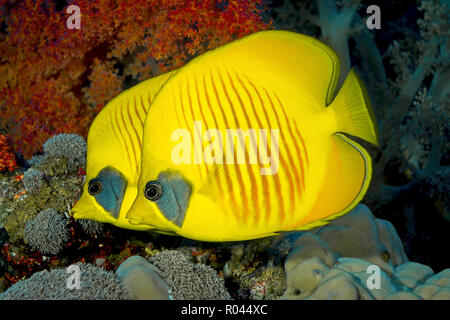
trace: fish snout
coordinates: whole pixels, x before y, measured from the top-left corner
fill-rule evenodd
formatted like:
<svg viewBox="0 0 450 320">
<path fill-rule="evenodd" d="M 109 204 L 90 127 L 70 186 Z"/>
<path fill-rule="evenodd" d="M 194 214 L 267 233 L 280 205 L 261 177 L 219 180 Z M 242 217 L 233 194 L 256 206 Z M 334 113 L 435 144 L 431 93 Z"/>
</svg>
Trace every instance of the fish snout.
<svg viewBox="0 0 450 320">
<path fill-rule="evenodd" d="M 83 219 L 89 219 L 93 220 L 87 216 L 89 215 L 82 213 L 84 212 L 78 211 L 76 211 L 71 213 L 73 218 L 76 220 Z"/>
<path fill-rule="evenodd" d="M 156 213 L 148 201 L 149 200 L 137 198 L 127 213 L 126 216 L 130 224 L 137 225 L 146 225 L 154 227 L 156 220 Z"/>
<path fill-rule="evenodd" d="M 88 211 L 83 209 L 82 206 L 83 205 L 78 203 L 71 209 L 70 214 L 73 218 L 77 220 L 79 219 L 83 219 L 87 218 L 87 213 Z"/>
<path fill-rule="evenodd" d="M 74 207 L 70 210 L 69 215 L 73 217 L 75 219 L 79 219 L 83 217 L 79 217 L 83 214 L 81 214 L 82 210 L 81 211 L 79 207 L 80 207 L 79 202 L 77 202 Z"/>
<path fill-rule="evenodd" d="M 143 215 L 139 213 L 139 210 L 135 209 L 133 205 L 128 212 L 127 211 L 126 217 L 130 223 L 130 224 L 137 225 L 144 224 L 142 223 L 146 220 Z"/>
<path fill-rule="evenodd" d="M 86 195 L 84 193 L 75 205 L 70 211 L 70 215 L 76 220 L 81 219 L 90 219 L 100 221 L 99 216 L 99 211 L 95 206 L 93 203 L 92 199 L 91 199 Z"/>
</svg>

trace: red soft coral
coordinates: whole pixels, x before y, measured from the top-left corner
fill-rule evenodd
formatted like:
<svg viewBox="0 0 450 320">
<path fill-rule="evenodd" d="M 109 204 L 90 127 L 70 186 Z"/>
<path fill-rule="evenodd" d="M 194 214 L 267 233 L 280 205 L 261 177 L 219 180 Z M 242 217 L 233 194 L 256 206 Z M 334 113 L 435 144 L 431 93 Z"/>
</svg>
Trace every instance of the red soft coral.
<svg viewBox="0 0 450 320">
<path fill-rule="evenodd" d="M 43 142 L 53 134 L 64 132 L 78 133 L 86 136 L 91 122 L 95 116 L 108 101 L 124 89 L 135 83 L 181 66 L 194 56 L 251 33 L 272 27 L 270 23 L 265 23 L 262 17 L 263 1 L 210 0 L 206 1 L 194 0 L 123 0 L 75 1 L 81 12 L 81 30 L 69 30 L 66 26 L 66 7 L 58 12 L 50 0 L 0 1 L 0 22 L 7 26 L 6 32 L 0 31 L 0 74 L 5 75 L 0 78 L 0 129 L 6 130 L 14 144 L 15 150 L 28 157 L 41 148 Z"/>
<path fill-rule="evenodd" d="M 15 159 L 15 155 L 7 138 L 5 135 L 0 134 L 0 172 L 7 171 L 5 170 L 13 171 L 17 166 Z"/>
</svg>

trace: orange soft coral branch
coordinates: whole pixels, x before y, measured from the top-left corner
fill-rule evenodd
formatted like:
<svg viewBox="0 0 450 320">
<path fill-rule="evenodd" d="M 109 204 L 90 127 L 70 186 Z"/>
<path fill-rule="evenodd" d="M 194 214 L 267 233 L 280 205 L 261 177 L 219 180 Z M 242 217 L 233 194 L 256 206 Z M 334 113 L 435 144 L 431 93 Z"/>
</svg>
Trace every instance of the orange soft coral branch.
<svg viewBox="0 0 450 320">
<path fill-rule="evenodd" d="M 0 172 L 6 171 L 7 170 L 12 171 L 17 168 L 17 165 L 15 159 L 15 155 L 9 142 L 6 136 L 1 134 L 0 135 Z"/>
<path fill-rule="evenodd" d="M 194 56 L 248 34 L 271 27 L 271 23 L 265 23 L 262 18 L 263 1 L 181 0 L 121 0 L 75 1 L 81 12 L 81 30 L 68 30 L 66 26 L 66 8 L 57 11 L 51 1 L 41 0 L 24 0 L 13 3 L 0 0 L 0 11 L 8 30 L 0 35 L 0 52 L 5 53 L 0 56 L 0 73 L 5 76 L 0 78 L 0 129 L 5 130 L 13 142 L 15 150 L 28 157 L 41 148 L 43 142 L 52 135 L 63 131 L 86 135 L 92 120 L 105 104 L 122 90 L 137 82 L 181 66 Z"/>
</svg>

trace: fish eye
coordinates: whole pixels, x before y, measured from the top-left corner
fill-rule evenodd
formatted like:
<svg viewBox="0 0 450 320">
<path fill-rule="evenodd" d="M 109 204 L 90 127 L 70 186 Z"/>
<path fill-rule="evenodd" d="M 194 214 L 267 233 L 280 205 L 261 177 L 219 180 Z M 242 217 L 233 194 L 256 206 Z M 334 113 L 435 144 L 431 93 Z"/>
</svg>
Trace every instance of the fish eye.
<svg viewBox="0 0 450 320">
<path fill-rule="evenodd" d="M 151 181 L 147 183 L 145 189 L 144 194 L 147 199 L 151 201 L 155 201 L 159 199 L 161 196 L 163 191 L 162 186 L 158 181 Z"/>
<path fill-rule="evenodd" d="M 95 195 L 101 192 L 102 190 L 102 183 L 99 181 L 92 181 L 89 183 L 88 190 L 89 194 L 91 195 Z"/>
</svg>

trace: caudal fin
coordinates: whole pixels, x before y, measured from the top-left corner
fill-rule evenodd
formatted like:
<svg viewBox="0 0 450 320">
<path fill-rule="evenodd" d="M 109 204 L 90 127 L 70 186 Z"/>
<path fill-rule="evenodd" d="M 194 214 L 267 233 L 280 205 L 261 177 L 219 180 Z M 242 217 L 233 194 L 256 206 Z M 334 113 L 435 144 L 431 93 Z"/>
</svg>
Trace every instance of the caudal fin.
<svg viewBox="0 0 450 320">
<path fill-rule="evenodd" d="M 378 126 L 374 115 L 366 88 L 363 82 L 352 68 L 343 85 L 330 107 L 333 109 L 337 120 L 337 131 L 345 133 L 358 137 L 375 145 L 378 145 Z"/>
</svg>

